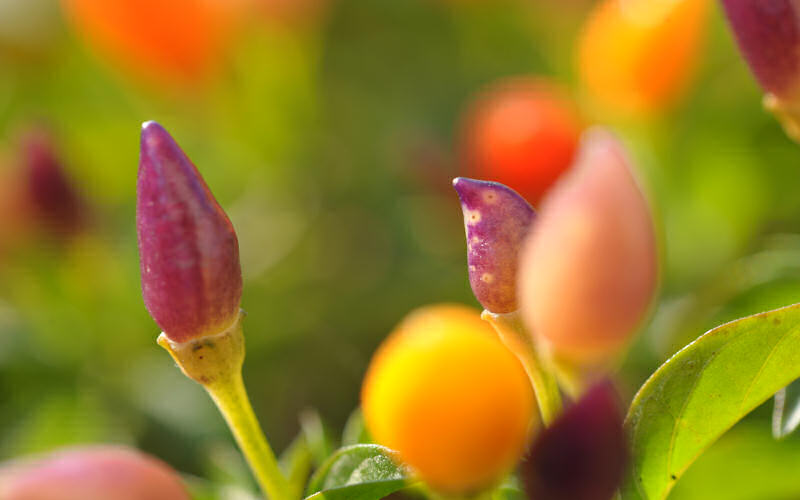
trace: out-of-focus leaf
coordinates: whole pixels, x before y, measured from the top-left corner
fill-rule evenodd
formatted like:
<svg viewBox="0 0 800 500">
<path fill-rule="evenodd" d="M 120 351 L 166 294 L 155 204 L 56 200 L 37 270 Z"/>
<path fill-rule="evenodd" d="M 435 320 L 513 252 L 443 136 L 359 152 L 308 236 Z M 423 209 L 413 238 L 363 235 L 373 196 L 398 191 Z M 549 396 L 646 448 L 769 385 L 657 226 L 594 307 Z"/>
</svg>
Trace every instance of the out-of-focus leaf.
<svg viewBox="0 0 800 500">
<path fill-rule="evenodd" d="M 342 438 L 342 445 L 347 446 L 357 444 L 368 444 L 372 442 L 372 440 L 366 428 L 364 421 L 362 412 L 360 408 L 356 408 L 350 415 L 344 426 Z"/>
<path fill-rule="evenodd" d="M 406 467 L 400 464 L 396 452 L 382 446 L 370 444 L 362 444 L 342 448 L 332 455 L 317 471 L 311 478 L 308 488 L 309 499 L 320 500 L 377 500 L 408 485 L 409 472 Z"/>
<path fill-rule="evenodd" d="M 312 455 L 305 438 L 304 434 L 300 433 L 282 454 L 279 460 L 279 464 L 284 474 L 288 478 L 289 485 L 292 490 L 292 498 L 298 498 L 304 490 L 305 483 L 308 478 L 311 468 Z"/>
<path fill-rule="evenodd" d="M 110 442 L 128 443 L 133 439 L 120 424 L 121 420 L 116 417 L 111 410 L 102 404 L 102 400 L 91 394 L 82 394 L 74 395 L 63 393 L 57 393 L 44 398 L 39 405 L 29 411 L 28 416 L 11 428 L 5 429 L 5 433 L 0 440 L 0 457 L 10 457 L 45 452 L 59 447 L 89 443 Z"/>
<path fill-rule="evenodd" d="M 510 477 L 499 486 L 492 494 L 492 500 L 528 500 L 528 498 L 522 489 L 522 487 L 516 477 Z"/>
<path fill-rule="evenodd" d="M 623 490 L 624 498 L 664 499 L 677 480 L 700 454 L 727 430 L 752 410 L 800 375 L 800 305 L 794 305 L 731 322 L 707 332 L 663 364 L 640 389 L 633 401 L 626 422 L 630 435 L 633 459 L 629 477 Z"/>
<path fill-rule="evenodd" d="M 206 459 L 205 469 L 202 476 L 207 479 L 212 483 L 222 485 L 236 485 L 245 486 L 255 490 L 257 486 L 245 460 L 240 451 L 230 441 L 222 441 L 212 443 L 205 449 L 203 455 Z"/>
<path fill-rule="evenodd" d="M 312 456 L 315 465 L 319 466 L 329 458 L 335 449 L 335 445 L 331 436 L 327 430 L 321 417 L 317 411 L 312 409 L 303 411 L 300 415 L 300 426 L 308 448 Z"/>
<path fill-rule="evenodd" d="M 780 439 L 785 437 L 795 431 L 800 425 L 800 380 L 796 380 L 775 394 L 772 426 L 772 431 L 775 439 Z"/>
</svg>

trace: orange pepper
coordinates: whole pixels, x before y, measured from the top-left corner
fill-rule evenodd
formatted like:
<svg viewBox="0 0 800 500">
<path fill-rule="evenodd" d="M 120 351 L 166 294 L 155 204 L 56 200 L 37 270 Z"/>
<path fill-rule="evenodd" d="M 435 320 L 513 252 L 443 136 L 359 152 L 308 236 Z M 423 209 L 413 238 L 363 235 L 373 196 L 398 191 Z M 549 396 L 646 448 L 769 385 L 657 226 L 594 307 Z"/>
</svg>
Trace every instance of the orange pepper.
<svg viewBox="0 0 800 500">
<path fill-rule="evenodd" d="M 697 61 L 708 12 L 708 0 L 605 0 L 597 5 L 583 29 L 578 55 L 580 76 L 587 91 L 602 107 L 637 113 L 657 111 L 673 103 L 686 89 Z"/>
<path fill-rule="evenodd" d="M 159 81 L 167 80 L 184 83 L 191 83 L 207 77 L 219 63 L 231 33 L 239 2 L 223 0 L 62 0 L 62 4 L 68 16 L 79 33 L 93 49 L 125 68 Z"/>
<path fill-rule="evenodd" d="M 367 427 L 377 442 L 398 451 L 403 461 L 415 469 L 428 484 L 441 491 L 455 493 L 476 491 L 500 479 L 515 465 L 525 448 L 536 409 L 531 386 L 519 361 L 499 340 L 493 330 L 474 309 L 456 305 L 437 305 L 419 309 L 408 316 L 378 350 L 369 367 L 362 390 L 362 406 Z"/>
</svg>

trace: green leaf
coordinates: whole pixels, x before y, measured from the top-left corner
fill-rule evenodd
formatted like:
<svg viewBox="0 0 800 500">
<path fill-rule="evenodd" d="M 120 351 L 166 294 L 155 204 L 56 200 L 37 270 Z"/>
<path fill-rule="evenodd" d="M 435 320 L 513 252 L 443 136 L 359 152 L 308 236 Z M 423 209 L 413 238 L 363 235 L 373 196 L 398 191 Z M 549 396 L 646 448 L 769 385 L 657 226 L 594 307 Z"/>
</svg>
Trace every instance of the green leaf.
<svg viewBox="0 0 800 500">
<path fill-rule="evenodd" d="M 295 438 L 289 446 L 282 454 L 279 460 L 279 465 L 288 481 L 291 492 L 290 494 L 291 498 L 299 498 L 303 491 L 311 469 L 312 459 L 312 454 L 307 443 L 305 435 L 301 432 Z"/>
<path fill-rule="evenodd" d="M 506 479 L 492 494 L 492 500 L 527 500 L 527 496 L 522 489 L 522 487 L 518 479 L 512 476 Z"/>
<path fill-rule="evenodd" d="M 701 453 L 744 416 L 800 375 L 800 305 L 794 305 L 730 322 L 706 333 L 680 351 L 660 367 L 641 388 L 634 399 L 626 420 L 633 457 L 629 477 L 623 491 L 623 498 L 664 499 L 677 480 Z"/>
<path fill-rule="evenodd" d="M 408 485 L 407 480 L 409 473 L 405 466 L 400 465 L 396 452 L 382 446 L 369 444 L 360 444 L 342 448 L 334 453 L 313 475 L 308 485 L 309 500 L 332 500 L 336 499 L 359 500 L 377 500 Z"/>
<path fill-rule="evenodd" d="M 728 432 L 694 463 L 670 494 L 669 500 L 701 500 L 716 499 L 733 500 L 800 499 L 800 483 L 797 472 L 800 465 L 800 439 L 791 438 L 779 441 L 773 439 L 763 419 L 747 419 Z"/>
<path fill-rule="evenodd" d="M 300 415 L 300 426 L 315 465 L 320 466 L 330 457 L 335 448 L 332 438 L 318 412 L 313 409 L 303 411 Z"/>
</svg>

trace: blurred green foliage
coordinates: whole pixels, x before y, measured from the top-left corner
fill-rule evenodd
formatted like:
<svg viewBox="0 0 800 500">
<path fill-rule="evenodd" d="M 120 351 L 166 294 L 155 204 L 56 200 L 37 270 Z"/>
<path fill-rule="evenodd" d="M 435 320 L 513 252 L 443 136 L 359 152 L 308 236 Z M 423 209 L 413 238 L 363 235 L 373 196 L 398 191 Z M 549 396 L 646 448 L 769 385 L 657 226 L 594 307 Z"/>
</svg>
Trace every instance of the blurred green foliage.
<svg viewBox="0 0 800 500">
<path fill-rule="evenodd" d="M 287 446 L 300 427 L 298 414 L 315 406 L 333 429 L 340 429 L 357 402 L 361 376 L 375 346 L 410 308 L 437 301 L 474 302 L 467 282 L 461 214 L 449 181 L 460 172 L 457 151 L 459 120 L 472 95 L 497 78 L 525 74 L 546 75 L 571 87 L 582 103 L 574 65 L 574 42 L 591 1 L 330 0 L 318 17 L 292 23 L 255 19 L 239 32 L 223 70 L 209 84 L 187 89 L 147 83 L 98 56 L 63 21 L 56 1 L 39 0 L 31 45 L 8 33 L 8 16 L 0 28 L 0 174 L 19 168 L 16 141 L 20 130 L 42 121 L 51 128 L 69 173 L 94 210 L 90 230 L 63 245 L 34 240 L 0 258 L 0 459 L 72 443 L 107 441 L 132 443 L 189 473 L 233 482 L 242 475 L 227 429 L 200 387 L 185 379 L 154 341 L 158 331 L 141 302 L 134 219 L 139 123 L 152 118 L 164 124 L 193 159 L 235 224 L 241 243 L 248 352 L 244 375 L 265 431 L 279 450 Z M 662 246 L 662 292 L 654 311 L 619 376 L 629 396 L 668 355 L 712 326 L 743 315 L 800 301 L 800 197 L 796 196 L 800 150 L 760 106 L 761 95 L 736 50 L 719 10 L 713 12 L 699 69 L 688 94 L 675 109 L 653 118 L 590 116 L 590 122 L 611 125 L 629 144 L 656 211 Z M 748 418 L 705 459 L 684 480 L 692 484 L 730 484 L 730 476 L 758 481 L 787 467 L 747 468 L 748 463 L 783 464 L 800 460 L 800 438 L 772 443 L 765 409 Z M 742 486 L 727 498 L 759 498 L 758 489 Z M 708 498 L 687 487 L 676 489 L 676 498 Z M 714 461 L 723 459 L 743 470 L 734 474 Z"/>
</svg>

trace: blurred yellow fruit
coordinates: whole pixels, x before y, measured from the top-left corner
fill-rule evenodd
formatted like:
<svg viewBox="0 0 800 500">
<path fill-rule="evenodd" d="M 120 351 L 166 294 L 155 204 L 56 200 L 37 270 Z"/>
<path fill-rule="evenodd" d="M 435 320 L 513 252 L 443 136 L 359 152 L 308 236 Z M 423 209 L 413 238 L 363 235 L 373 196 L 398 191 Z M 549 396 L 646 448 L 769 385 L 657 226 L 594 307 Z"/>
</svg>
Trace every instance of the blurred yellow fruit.
<svg viewBox="0 0 800 500">
<path fill-rule="evenodd" d="M 525 448 L 535 411 L 533 392 L 525 372 L 517 359 L 500 341 L 493 330 L 474 309 L 457 305 L 436 305 L 419 309 L 408 315 L 376 353 L 369 367 L 362 390 L 362 406 L 367 427 L 377 442 L 398 451 L 404 462 L 413 467 L 428 484 L 441 491 L 456 493 L 475 491 L 492 484 L 512 468 Z"/>
<path fill-rule="evenodd" d="M 602 107 L 627 112 L 651 112 L 669 105 L 684 91 L 692 74 L 700 49 L 708 11 L 708 0 L 604 0 L 598 3 L 583 29 L 579 45 L 578 61 L 581 79 L 588 92 Z"/>
</svg>

